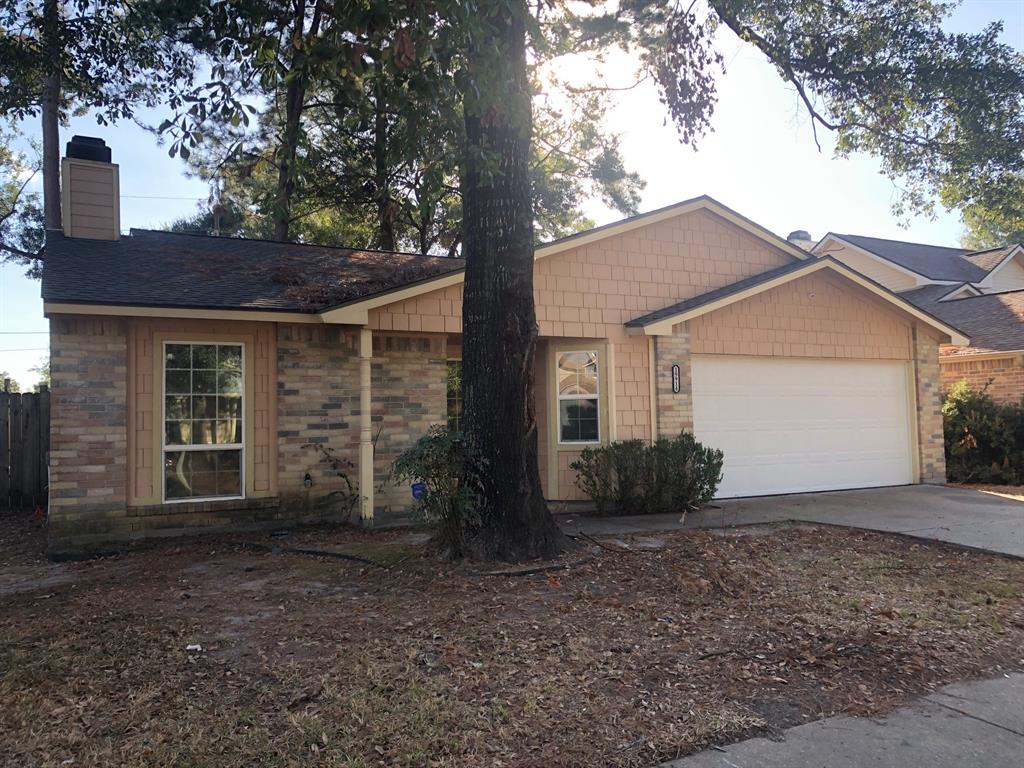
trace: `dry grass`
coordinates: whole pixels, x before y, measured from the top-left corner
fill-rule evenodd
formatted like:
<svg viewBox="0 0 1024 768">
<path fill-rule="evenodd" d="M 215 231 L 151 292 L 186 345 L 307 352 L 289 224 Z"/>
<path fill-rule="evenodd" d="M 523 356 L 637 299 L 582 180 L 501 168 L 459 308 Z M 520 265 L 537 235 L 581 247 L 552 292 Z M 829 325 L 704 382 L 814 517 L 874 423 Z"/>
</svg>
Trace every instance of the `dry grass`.
<svg viewBox="0 0 1024 768">
<path fill-rule="evenodd" d="M 781 529 L 762 535 L 723 537 L 697 531 L 665 535 L 659 550 L 627 552 L 594 549 L 590 562 L 571 570 L 524 577 L 479 576 L 479 567 L 447 564 L 397 534 L 319 531 L 290 538 L 288 544 L 379 556 L 393 547 L 402 552 L 390 569 L 305 556 L 258 553 L 231 540 L 196 542 L 95 561 L 55 566 L 15 552 L 0 569 L 18 569 L 19 579 L 0 582 L 0 761 L 8 765 L 75 766 L 642 766 L 705 746 L 839 712 L 878 713 L 947 681 L 1021 667 L 1024 642 L 1024 563 L 845 530 Z M 25 580 L 33 568 L 41 581 Z"/>
</svg>

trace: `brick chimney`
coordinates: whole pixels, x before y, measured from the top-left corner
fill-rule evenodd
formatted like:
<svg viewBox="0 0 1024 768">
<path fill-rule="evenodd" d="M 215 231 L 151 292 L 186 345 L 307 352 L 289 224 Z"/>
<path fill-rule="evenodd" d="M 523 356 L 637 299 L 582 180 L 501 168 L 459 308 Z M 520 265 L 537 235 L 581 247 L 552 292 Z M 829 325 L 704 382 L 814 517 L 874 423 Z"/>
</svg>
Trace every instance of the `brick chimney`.
<svg viewBox="0 0 1024 768">
<path fill-rule="evenodd" d="M 111 151 L 102 139 L 75 135 L 67 144 L 61 170 L 62 182 L 61 199 L 63 230 L 66 237 L 108 240 L 118 240 L 120 235 L 119 186 L 119 168 L 111 162 Z"/>
</svg>

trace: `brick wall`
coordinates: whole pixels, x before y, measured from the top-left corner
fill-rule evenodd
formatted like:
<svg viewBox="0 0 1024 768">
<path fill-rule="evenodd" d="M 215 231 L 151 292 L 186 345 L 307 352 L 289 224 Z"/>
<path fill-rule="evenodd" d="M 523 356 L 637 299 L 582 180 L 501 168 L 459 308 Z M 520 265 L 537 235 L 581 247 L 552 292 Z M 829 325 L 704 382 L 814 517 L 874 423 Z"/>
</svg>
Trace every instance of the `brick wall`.
<svg viewBox="0 0 1024 768">
<path fill-rule="evenodd" d="M 984 389 L 999 403 L 1019 403 L 1024 397 L 1024 354 L 1012 353 L 1004 356 L 979 359 L 971 359 L 972 356 L 940 357 L 940 385 L 943 392 L 947 392 L 955 385 L 962 381 L 966 381 L 969 387 L 976 390 Z"/>
<path fill-rule="evenodd" d="M 102 533 L 108 529 L 112 519 L 125 516 L 127 480 L 127 327 L 125 321 L 114 318 L 86 318 L 55 316 L 50 321 L 51 387 L 51 433 L 49 531 L 51 551 L 71 546 L 76 540 Z"/>
<path fill-rule="evenodd" d="M 348 503 L 348 486 L 338 472 L 343 472 L 358 492 L 359 385 L 358 332 L 346 331 L 339 327 L 304 324 L 279 324 L 277 336 L 277 412 L 278 488 L 283 507 L 326 516 L 350 516 L 352 520 L 358 520 L 358 509 Z M 337 470 L 330 465 L 331 457 L 341 462 Z M 313 484 L 307 489 L 304 483 L 307 472 Z"/>
<path fill-rule="evenodd" d="M 674 327 L 672 336 L 659 336 L 655 340 L 656 386 L 658 429 L 657 433 L 659 437 L 674 437 L 684 430 L 692 431 L 693 425 L 692 381 L 690 359 L 690 335 L 685 322 Z M 680 392 L 674 393 L 672 387 L 672 365 L 678 365 L 680 373 Z"/>
<path fill-rule="evenodd" d="M 918 425 L 919 471 L 920 482 L 943 484 L 946 480 L 941 402 L 938 342 L 930 330 L 915 324 L 912 332 Z"/>
<path fill-rule="evenodd" d="M 344 497 L 347 485 L 325 459 L 327 453 L 342 461 L 350 482 L 358 491 L 358 451 L 360 424 L 358 332 L 327 326 L 281 324 L 278 333 L 278 394 L 279 486 L 282 506 L 334 517 L 345 512 Z M 376 441 L 374 462 L 376 523 L 405 512 L 412 500 L 408 488 L 388 481 L 392 461 L 432 425 L 446 421 L 446 339 L 442 335 L 373 335 L 372 388 L 372 429 Z M 312 488 L 304 488 L 305 473 L 311 476 Z M 358 510 L 353 510 L 350 517 L 357 520 Z"/>
<path fill-rule="evenodd" d="M 446 339 L 444 335 L 426 336 L 386 335 L 374 334 L 372 374 L 373 408 L 373 434 L 376 439 L 374 466 L 377 490 L 375 505 L 382 519 L 401 514 L 408 508 L 412 500 L 408 486 L 389 482 L 390 466 L 399 454 L 425 433 L 432 424 L 445 424 L 447 398 Z"/>
</svg>

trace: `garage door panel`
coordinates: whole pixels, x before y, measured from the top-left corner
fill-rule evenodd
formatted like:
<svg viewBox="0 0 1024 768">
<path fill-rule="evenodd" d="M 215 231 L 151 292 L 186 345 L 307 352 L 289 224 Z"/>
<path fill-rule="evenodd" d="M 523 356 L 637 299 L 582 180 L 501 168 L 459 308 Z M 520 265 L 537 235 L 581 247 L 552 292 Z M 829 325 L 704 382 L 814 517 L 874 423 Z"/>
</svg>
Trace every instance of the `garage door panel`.
<svg viewBox="0 0 1024 768">
<path fill-rule="evenodd" d="M 725 476 L 718 496 L 725 497 L 901 484 L 911 482 L 912 468 L 905 364 L 900 362 L 694 356 L 693 363 L 694 430 L 699 440 L 725 452 Z"/>
</svg>

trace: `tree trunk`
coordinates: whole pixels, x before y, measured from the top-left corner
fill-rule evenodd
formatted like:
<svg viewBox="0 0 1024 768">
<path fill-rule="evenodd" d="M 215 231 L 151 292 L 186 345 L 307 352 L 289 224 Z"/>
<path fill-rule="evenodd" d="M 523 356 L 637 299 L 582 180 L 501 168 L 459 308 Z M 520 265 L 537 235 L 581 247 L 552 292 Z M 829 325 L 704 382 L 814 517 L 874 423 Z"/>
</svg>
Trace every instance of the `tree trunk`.
<svg viewBox="0 0 1024 768">
<path fill-rule="evenodd" d="M 305 70 L 309 60 L 303 47 L 293 50 L 288 82 L 285 91 L 285 124 L 278 154 L 278 177 L 273 215 L 274 229 L 273 240 L 288 241 L 290 237 L 292 199 L 296 184 L 296 165 L 297 149 L 306 94 L 307 74 Z M 323 3 L 319 0 L 313 8 L 313 14 L 308 33 L 305 32 L 306 0 L 296 0 L 293 32 L 302 39 L 303 46 L 319 34 Z"/>
<path fill-rule="evenodd" d="M 538 460 L 538 439 L 533 390 L 534 357 L 538 332 L 533 295 L 533 211 L 528 166 L 532 116 L 525 57 L 525 6 L 495 2 L 492 16 L 472 20 L 468 71 L 486 74 L 486 88 L 470 89 L 464 94 L 467 148 L 463 169 L 465 282 L 463 304 L 463 428 L 486 462 L 480 484 L 482 493 L 477 551 L 483 558 L 515 561 L 555 555 L 569 543 L 551 516 L 541 490 Z"/>
<path fill-rule="evenodd" d="M 375 247 L 384 250 L 393 251 L 396 247 L 395 220 L 397 213 L 396 206 L 392 198 L 389 182 L 388 151 L 388 124 L 382 76 L 377 76 L 374 88 L 375 93 L 374 138 L 374 180 L 377 214 L 377 234 L 375 240 Z"/>
<path fill-rule="evenodd" d="M 46 0 L 44 7 L 43 30 L 43 45 L 48 54 L 48 59 L 56 68 L 44 77 L 41 98 L 41 121 L 43 152 L 43 192 L 44 226 L 47 230 L 62 230 L 60 167 L 60 151 L 59 128 L 61 89 L 60 63 L 62 59 L 59 48 L 60 8 L 58 0 Z"/>
</svg>

